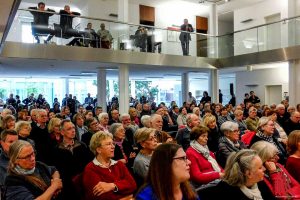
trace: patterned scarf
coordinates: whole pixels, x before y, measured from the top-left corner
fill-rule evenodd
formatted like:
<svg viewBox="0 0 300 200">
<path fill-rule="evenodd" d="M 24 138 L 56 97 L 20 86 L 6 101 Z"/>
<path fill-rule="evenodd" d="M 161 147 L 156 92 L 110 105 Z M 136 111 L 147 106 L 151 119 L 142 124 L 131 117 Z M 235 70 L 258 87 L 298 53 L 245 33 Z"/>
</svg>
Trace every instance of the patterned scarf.
<svg viewBox="0 0 300 200">
<path fill-rule="evenodd" d="M 199 153 L 203 155 L 208 161 L 209 162 L 210 162 L 213 168 L 216 172 L 221 172 L 221 168 L 219 166 L 217 162 L 214 158 L 210 156 L 210 152 L 207 145 L 203 146 L 199 144 L 196 140 L 192 140 L 194 141 L 191 141 L 190 146 Z"/>
</svg>

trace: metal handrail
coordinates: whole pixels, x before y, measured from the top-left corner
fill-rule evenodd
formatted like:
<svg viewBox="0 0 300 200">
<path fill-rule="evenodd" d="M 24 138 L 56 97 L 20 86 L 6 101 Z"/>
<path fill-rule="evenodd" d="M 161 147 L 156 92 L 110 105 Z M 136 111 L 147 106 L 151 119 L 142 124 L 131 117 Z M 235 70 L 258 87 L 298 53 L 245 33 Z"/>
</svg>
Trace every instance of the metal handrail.
<svg viewBox="0 0 300 200">
<path fill-rule="evenodd" d="M 130 26 L 137 26 L 135 27 L 141 26 L 146 27 L 149 29 L 154 29 L 159 30 L 170 31 L 169 29 L 160 27 L 153 26 L 141 24 L 137 24 L 125 22 L 120 21 L 116 20 L 102 19 L 103 18 L 90 17 L 81 15 L 79 16 L 75 16 L 79 18 L 92 20 L 108 22 L 119 24 L 122 24 Z M 66 14 L 60 14 L 56 12 L 51 12 L 44 10 L 46 11 L 41 11 L 33 9 L 28 9 L 20 8 L 17 10 L 26 11 L 37 12 L 46 13 L 50 13 L 56 15 L 61 15 L 70 16 Z M 197 35 L 201 35 L 211 37 L 216 37 L 213 35 L 200 33 L 194 32 L 190 32 L 178 30 L 170 30 L 173 31 L 188 33 Z"/>
</svg>

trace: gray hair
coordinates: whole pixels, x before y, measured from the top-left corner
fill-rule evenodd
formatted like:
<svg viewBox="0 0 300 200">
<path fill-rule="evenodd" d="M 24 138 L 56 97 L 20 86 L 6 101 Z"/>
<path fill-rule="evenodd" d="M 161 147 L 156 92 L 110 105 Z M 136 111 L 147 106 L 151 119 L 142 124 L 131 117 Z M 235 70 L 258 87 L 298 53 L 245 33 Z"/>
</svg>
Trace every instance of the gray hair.
<svg viewBox="0 0 300 200">
<path fill-rule="evenodd" d="M 90 146 L 89 144 L 90 149 L 95 156 L 97 156 L 97 148 L 100 147 L 101 147 L 101 143 L 102 141 L 107 139 L 110 138 L 112 139 L 113 137 L 111 133 L 108 133 L 103 131 L 99 131 L 95 133 L 94 133 L 90 141 Z"/>
<path fill-rule="evenodd" d="M 25 126 L 26 126 L 30 127 L 30 131 L 31 129 L 31 123 L 26 121 L 18 121 L 15 125 L 15 130 L 18 134 L 20 130 Z"/>
<path fill-rule="evenodd" d="M 15 163 L 18 158 L 20 153 L 24 147 L 31 146 L 32 146 L 29 142 L 22 140 L 16 140 L 16 141 L 12 143 L 10 147 L 8 152 L 8 156 L 10 159 L 8 167 L 8 171 L 9 173 L 13 172 L 14 174 L 14 169 L 16 165 Z"/>
<path fill-rule="evenodd" d="M 276 107 L 276 110 L 280 108 L 284 108 L 286 107 L 282 104 L 278 104 Z"/>
<path fill-rule="evenodd" d="M 124 126 L 120 123 L 114 123 L 110 126 L 109 131 L 113 136 L 114 136 L 117 131 L 118 128 Z"/>
<path fill-rule="evenodd" d="M 149 125 L 150 124 L 151 116 L 147 115 L 143 115 L 141 118 L 141 122 L 144 127 L 147 127 L 150 128 L 146 125 L 148 124 Z"/>
<path fill-rule="evenodd" d="M 258 122 L 258 128 L 261 130 L 262 127 L 266 125 L 269 121 L 270 121 L 272 120 L 268 117 L 261 117 Z"/>
<path fill-rule="evenodd" d="M 150 120 L 151 123 L 157 118 L 159 117 L 162 118 L 161 115 L 156 114 L 152 114 Z"/>
<path fill-rule="evenodd" d="M 108 117 L 108 113 L 104 112 L 103 112 L 99 114 L 98 116 L 99 122 L 102 118 L 107 117 Z"/>
<path fill-rule="evenodd" d="M 264 141 L 259 141 L 255 143 L 251 146 L 251 149 L 256 151 L 261 159 L 263 163 L 267 161 L 273 157 L 274 155 L 278 153 L 278 149 L 277 148 L 274 144 Z"/>
<path fill-rule="evenodd" d="M 249 108 L 249 113 L 253 111 L 257 112 L 257 109 L 253 106 Z"/>
<path fill-rule="evenodd" d="M 47 115 L 47 111 L 43 109 L 38 109 L 36 115 L 37 120 L 39 117 L 40 119 L 40 117 L 42 113 L 46 113 Z"/>
<path fill-rule="evenodd" d="M 128 113 L 124 113 L 120 115 L 119 120 L 121 123 L 123 119 L 125 117 L 129 117 L 130 119 L 130 115 Z"/>
<path fill-rule="evenodd" d="M 193 110 L 194 115 L 198 109 L 200 111 L 199 107 L 194 107 Z"/>
<path fill-rule="evenodd" d="M 220 128 L 221 132 L 225 133 L 227 131 L 232 131 L 237 130 L 239 126 L 238 125 L 237 123 L 231 121 L 227 121 L 223 123 Z"/>
<path fill-rule="evenodd" d="M 252 162 L 255 157 L 259 158 L 257 152 L 253 150 L 245 149 L 244 149 L 237 152 L 235 152 L 230 155 L 227 160 L 225 170 L 225 174 L 223 178 L 223 180 L 232 186 L 237 186 L 239 187 L 246 184 L 247 180 L 246 172 L 252 169 L 253 168 L 253 164 Z"/>
<path fill-rule="evenodd" d="M 8 115 L 12 115 L 12 111 L 10 109 L 5 108 L 4 110 L 3 108 L 1 115 L 2 113 L 3 118 L 5 116 Z M 3 116 L 3 115 L 4 115 L 4 116 Z"/>
</svg>

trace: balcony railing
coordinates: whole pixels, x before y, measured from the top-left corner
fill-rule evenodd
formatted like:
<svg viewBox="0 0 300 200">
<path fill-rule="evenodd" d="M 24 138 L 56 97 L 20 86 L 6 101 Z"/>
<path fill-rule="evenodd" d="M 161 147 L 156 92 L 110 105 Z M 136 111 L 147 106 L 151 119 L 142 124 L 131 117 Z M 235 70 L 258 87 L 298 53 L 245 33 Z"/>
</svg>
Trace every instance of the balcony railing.
<svg viewBox="0 0 300 200">
<path fill-rule="evenodd" d="M 97 33 L 102 23 L 106 24 L 104 29 L 109 30 L 113 39 L 110 45 L 110 49 L 116 50 L 135 51 L 176 55 L 182 55 L 181 43 L 178 36 L 182 33 L 186 34 L 188 32 L 180 31 L 180 27 L 176 26 L 165 28 L 134 24 L 83 16 L 74 16 L 72 29 L 75 33 L 68 36 L 60 25 L 60 19 L 62 15 L 54 13 L 49 19 L 49 28 L 55 32 L 54 36 L 49 43 L 59 45 L 67 45 L 74 39 L 79 42 L 74 44 L 85 47 L 105 48 L 102 38 L 96 35 L 92 36 L 85 29 L 88 23 L 92 23 L 92 28 Z M 215 58 L 224 58 L 239 55 L 253 53 L 275 49 L 299 45 L 300 41 L 299 35 L 300 29 L 298 25 L 300 22 L 300 17 L 298 16 L 275 22 L 237 31 L 229 34 L 218 36 L 213 36 L 206 34 L 191 32 L 191 40 L 189 43 L 189 55 L 193 56 Z M 33 16 L 31 12 L 40 12 L 36 10 L 19 9 L 16 15 L 6 41 L 11 41 L 37 43 L 32 34 L 32 28 Z M 144 34 L 137 35 L 139 27 L 143 27 L 145 31 Z M 40 34 L 39 35 L 42 44 L 46 34 Z"/>
</svg>

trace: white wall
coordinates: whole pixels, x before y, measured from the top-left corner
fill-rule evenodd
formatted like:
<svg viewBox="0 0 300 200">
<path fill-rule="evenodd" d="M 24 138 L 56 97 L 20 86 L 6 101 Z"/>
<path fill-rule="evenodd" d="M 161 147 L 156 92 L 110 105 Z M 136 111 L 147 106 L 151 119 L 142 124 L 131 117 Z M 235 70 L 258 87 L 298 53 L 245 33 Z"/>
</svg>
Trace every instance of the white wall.
<svg viewBox="0 0 300 200">
<path fill-rule="evenodd" d="M 253 90 L 261 100 L 261 104 L 265 103 L 265 87 L 269 85 L 282 85 L 282 92 L 288 92 L 288 67 L 289 66 L 285 65 L 283 66 L 278 68 L 266 69 L 254 70 L 250 72 L 249 71 L 237 72 L 236 73 L 236 91 L 237 103 L 239 103 L 243 102 L 244 96 L 245 93 L 249 93 L 251 89 L 252 90 Z M 282 96 L 283 98 L 283 93 Z"/>
<path fill-rule="evenodd" d="M 234 30 L 236 31 L 260 25 L 265 24 L 265 17 L 270 16 L 276 14 L 280 14 L 281 19 L 288 17 L 288 0 L 265 0 L 260 3 L 247 7 L 240 9 L 234 10 Z M 234 42 L 235 40 L 235 55 L 238 55 L 248 53 L 256 52 L 259 50 L 264 50 L 267 42 L 266 37 L 266 28 L 261 28 L 257 29 L 253 29 L 246 32 L 235 34 Z M 287 38 L 288 30 L 288 23 L 284 24 L 282 23 L 280 28 L 282 33 L 282 37 L 278 40 L 281 41 L 281 46 L 286 46 L 288 41 L 288 36 Z M 245 23 L 240 22 L 248 19 L 252 19 L 252 21 Z"/>
</svg>

